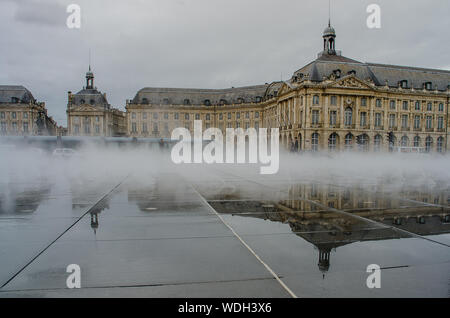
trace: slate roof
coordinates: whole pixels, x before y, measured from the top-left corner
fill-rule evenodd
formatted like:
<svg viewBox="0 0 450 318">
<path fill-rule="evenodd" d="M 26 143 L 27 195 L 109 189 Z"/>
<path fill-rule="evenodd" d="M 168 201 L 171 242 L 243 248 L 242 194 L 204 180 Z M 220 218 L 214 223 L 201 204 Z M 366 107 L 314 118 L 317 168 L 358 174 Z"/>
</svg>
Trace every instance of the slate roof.
<svg viewBox="0 0 450 318">
<path fill-rule="evenodd" d="M 177 88 L 156 88 L 148 87 L 140 90 L 132 101 L 132 103 L 147 104 L 193 105 L 206 105 L 205 101 L 209 101 L 211 105 L 249 103 L 261 102 L 264 97 L 269 84 L 261 85 L 222 89 L 199 89 Z"/>
<path fill-rule="evenodd" d="M 423 89 L 426 82 L 431 82 L 432 89 L 437 89 L 445 92 L 450 84 L 450 71 L 411 67 L 360 62 L 343 56 L 337 55 L 321 54 L 318 58 L 294 73 L 293 78 L 300 80 L 308 74 L 310 80 L 314 82 L 320 82 L 329 77 L 336 71 L 340 72 L 340 77 L 345 76 L 354 71 L 356 77 L 362 80 L 370 79 L 378 86 L 398 87 L 400 81 L 407 80 L 407 88 Z"/>
<path fill-rule="evenodd" d="M 99 106 L 107 108 L 111 107 L 110 106 L 105 96 L 99 91 L 96 88 L 92 89 L 87 89 L 85 88 L 73 95 L 72 100 L 72 104 L 78 106 L 85 104 L 89 104 L 93 106 Z"/>
<path fill-rule="evenodd" d="M 0 103 L 7 103 L 28 104 L 36 101 L 31 93 L 28 89 L 23 86 L 19 85 L 0 85 Z"/>
</svg>

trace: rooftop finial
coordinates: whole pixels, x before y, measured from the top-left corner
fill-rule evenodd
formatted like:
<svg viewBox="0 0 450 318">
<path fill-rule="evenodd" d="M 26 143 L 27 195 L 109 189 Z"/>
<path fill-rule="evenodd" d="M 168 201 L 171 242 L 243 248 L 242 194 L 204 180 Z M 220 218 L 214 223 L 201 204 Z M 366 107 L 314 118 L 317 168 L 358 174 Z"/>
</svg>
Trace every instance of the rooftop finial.
<svg viewBox="0 0 450 318">
<path fill-rule="evenodd" d="M 91 71 L 91 50 L 89 47 L 89 71 Z"/>
</svg>

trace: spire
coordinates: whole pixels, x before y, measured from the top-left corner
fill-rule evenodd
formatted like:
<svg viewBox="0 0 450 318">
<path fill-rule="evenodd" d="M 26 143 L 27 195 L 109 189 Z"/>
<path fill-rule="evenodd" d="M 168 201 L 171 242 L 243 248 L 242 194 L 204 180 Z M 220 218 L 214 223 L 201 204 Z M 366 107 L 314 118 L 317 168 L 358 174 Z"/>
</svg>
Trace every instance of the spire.
<svg viewBox="0 0 450 318">
<path fill-rule="evenodd" d="M 334 29 L 331 25 L 331 0 L 329 0 L 329 12 L 328 27 L 324 30 L 323 35 L 324 46 L 323 50 L 323 54 L 334 55 L 336 55 L 335 46 L 335 42 L 336 34 Z"/>
</svg>

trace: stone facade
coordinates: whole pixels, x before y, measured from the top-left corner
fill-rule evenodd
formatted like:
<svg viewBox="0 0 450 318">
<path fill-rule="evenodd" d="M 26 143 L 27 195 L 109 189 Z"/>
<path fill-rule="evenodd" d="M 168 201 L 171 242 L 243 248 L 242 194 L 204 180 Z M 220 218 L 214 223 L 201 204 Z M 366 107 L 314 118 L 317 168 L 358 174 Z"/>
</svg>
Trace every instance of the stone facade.
<svg viewBox="0 0 450 318">
<path fill-rule="evenodd" d="M 15 136 L 25 136 L 48 135 L 53 136 L 58 135 L 60 128 L 52 118 L 48 116 L 45 103 L 36 101 L 29 90 L 22 86 L 14 86 L 0 85 L 0 135 Z"/>
<path fill-rule="evenodd" d="M 335 50 L 336 36 L 335 30 L 329 25 L 323 33 L 324 48 L 317 59 L 295 72 L 289 81 L 246 87 L 217 90 L 162 88 L 145 88 L 139 91 L 133 100 L 127 101 L 126 107 L 127 113 L 128 135 L 135 137 L 148 137 L 169 138 L 174 127 L 184 127 L 192 130 L 194 120 L 203 119 L 204 130 L 210 127 L 225 128 L 280 128 L 280 143 L 289 150 L 297 139 L 300 151 L 338 150 L 388 151 L 445 152 L 449 147 L 448 132 L 449 122 L 448 111 L 450 91 L 450 71 L 365 63 L 343 57 L 340 52 Z"/>
<path fill-rule="evenodd" d="M 67 116 L 68 120 L 67 135 L 72 136 L 99 136 L 118 137 L 126 135 L 126 117 L 125 113 L 117 109 L 111 107 L 106 98 L 106 94 L 103 94 L 94 87 L 94 76 L 89 66 L 89 70 L 86 74 L 86 86 L 82 90 L 75 94 L 68 92 Z"/>
</svg>

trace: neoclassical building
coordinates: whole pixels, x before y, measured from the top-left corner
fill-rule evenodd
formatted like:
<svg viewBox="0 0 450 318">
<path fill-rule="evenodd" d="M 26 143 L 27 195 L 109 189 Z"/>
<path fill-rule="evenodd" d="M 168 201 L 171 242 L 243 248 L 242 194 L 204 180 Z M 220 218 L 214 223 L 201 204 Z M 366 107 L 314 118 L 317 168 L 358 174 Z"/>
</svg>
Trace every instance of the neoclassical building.
<svg viewBox="0 0 450 318">
<path fill-rule="evenodd" d="M 82 90 L 75 94 L 68 92 L 67 117 L 67 134 L 70 136 L 126 136 L 126 118 L 125 113 L 117 109 L 111 107 L 106 98 L 106 93 L 103 94 L 94 87 L 94 75 L 89 65 L 89 70 L 86 74 L 86 85 Z"/>
<path fill-rule="evenodd" d="M 15 136 L 54 135 L 58 134 L 60 128 L 54 120 L 48 115 L 45 103 L 36 101 L 31 92 L 23 86 L 17 85 L 0 85 L 0 135 Z"/>
<path fill-rule="evenodd" d="M 225 128 L 279 128 L 281 144 L 288 148 L 297 140 L 300 150 L 312 151 L 325 150 L 333 151 L 354 149 L 369 151 L 379 151 L 396 150 L 400 147 L 405 150 L 445 152 L 449 147 L 448 129 L 449 125 L 448 112 L 450 89 L 450 71 L 369 63 L 365 63 L 345 57 L 336 49 L 336 33 L 329 23 L 323 34 L 323 50 L 315 60 L 296 71 L 290 80 L 255 86 L 214 90 L 208 89 L 145 88 L 139 91 L 134 98 L 126 102 L 128 135 L 135 137 L 160 137 L 169 138 L 174 127 L 193 128 L 193 120 L 202 119 L 205 130 L 210 127 Z"/>
</svg>

